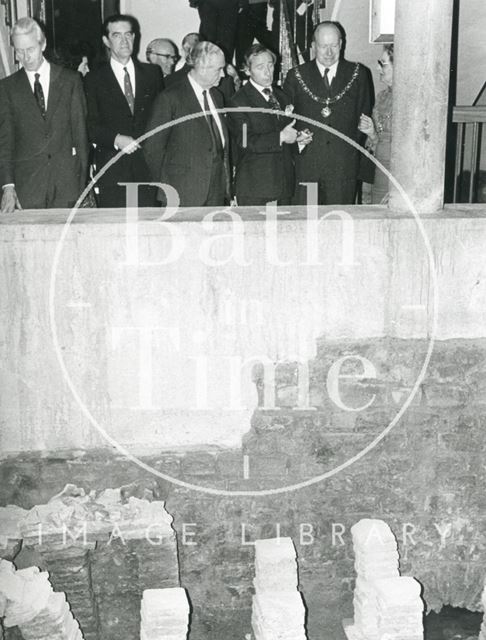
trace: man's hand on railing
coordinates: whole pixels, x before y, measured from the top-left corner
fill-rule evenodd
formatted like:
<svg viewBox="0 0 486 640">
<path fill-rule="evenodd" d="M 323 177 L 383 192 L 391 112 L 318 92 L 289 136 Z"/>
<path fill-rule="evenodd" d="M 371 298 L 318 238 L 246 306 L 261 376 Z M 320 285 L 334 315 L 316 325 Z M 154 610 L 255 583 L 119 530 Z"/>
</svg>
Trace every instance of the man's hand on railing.
<svg viewBox="0 0 486 640">
<path fill-rule="evenodd" d="M 12 185 L 8 185 L 3 188 L 3 191 L 0 206 L 0 210 L 2 214 L 13 213 L 17 209 L 22 209 L 16 193 L 15 187 Z"/>
</svg>

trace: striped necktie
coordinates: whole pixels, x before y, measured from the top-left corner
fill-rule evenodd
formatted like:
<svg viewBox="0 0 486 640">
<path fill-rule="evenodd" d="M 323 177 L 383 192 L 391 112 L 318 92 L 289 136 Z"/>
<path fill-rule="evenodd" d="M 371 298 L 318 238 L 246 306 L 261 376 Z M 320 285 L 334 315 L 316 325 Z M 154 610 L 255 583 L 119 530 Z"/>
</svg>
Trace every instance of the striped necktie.
<svg viewBox="0 0 486 640">
<path fill-rule="evenodd" d="M 43 118 L 45 118 L 46 114 L 45 96 L 40 81 L 40 74 L 35 72 L 34 91 L 34 95 L 40 111 Z"/>
<path fill-rule="evenodd" d="M 132 86 L 130 78 L 128 71 L 126 67 L 124 67 L 125 76 L 124 77 L 124 93 L 129 107 L 133 116 L 134 113 L 134 98 Z"/>
<path fill-rule="evenodd" d="M 325 68 L 324 79 L 324 84 L 327 92 L 330 93 L 330 89 L 329 74 L 330 69 L 329 68 Z"/>
<path fill-rule="evenodd" d="M 265 95 L 266 95 L 268 99 L 268 103 L 273 110 L 281 110 L 281 106 L 271 88 L 267 87 L 262 90 Z"/>
</svg>

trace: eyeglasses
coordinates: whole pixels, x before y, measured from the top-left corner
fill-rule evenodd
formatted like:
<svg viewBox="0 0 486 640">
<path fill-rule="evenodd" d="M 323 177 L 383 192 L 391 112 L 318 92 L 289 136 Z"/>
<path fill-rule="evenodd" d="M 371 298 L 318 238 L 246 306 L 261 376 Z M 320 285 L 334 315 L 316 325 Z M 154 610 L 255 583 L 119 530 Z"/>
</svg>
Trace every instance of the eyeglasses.
<svg viewBox="0 0 486 640">
<path fill-rule="evenodd" d="M 169 54 L 160 53 L 151 51 L 150 53 L 154 54 L 154 55 L 168 59 L 170 58 L 175 61 L 178 61 L 179 57 L 180 56 Z"/>
<path fill-rule="evenodd" d="M 386 66 L 392 64 L 389 62 L 383 62 L 382 60 L 378 59 L 377 62 L 380 68 L 382 69 Z"/>
</svg>

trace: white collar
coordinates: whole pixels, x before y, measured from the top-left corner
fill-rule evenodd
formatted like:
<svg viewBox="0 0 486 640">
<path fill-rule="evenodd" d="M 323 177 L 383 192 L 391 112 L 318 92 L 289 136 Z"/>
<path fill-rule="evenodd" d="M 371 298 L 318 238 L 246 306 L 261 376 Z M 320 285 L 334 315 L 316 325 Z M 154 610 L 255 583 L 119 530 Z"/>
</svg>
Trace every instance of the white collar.
<svg viewBox="0 0 486 640">
<path fill-rule="evenodd" d="M 35 74 L 40 74 L 38 75 L 42 78 L 46 78 L 50 71 L 50 65 L 48 61 L 44 58 L 43 58 L 42 62 L 38 69 L 35 71 L 29 71 L 25 70 L 29 78 L 31 78 L 33 82 L 35 78 Z"/>
<path fill-rule="evenodd" d="M 262 96 L 263 96 L 265 100 L 269 101 L 269 96 L 265 94 L 265 89 L 270 89 L 271 93 L 273 90 L 272 86 L 268 87 L 264 87 L 253 81 L 252 78 L 249 78 L 249 81 L 254 88 L 259 91 Z"/>
<path fill-rule="evenodd" d="M 203 92 L 206 91 L 208 96 L 210 96 L 210 89 L 204 89 L 193 77 L 190 71 L 187 76 L 192 87 L 200 103 L 202 103 L 203 99 Z"/>
<path fill-rule="evenodd" d="M 110 57 L 110 63 L 112 68 L 115 73 L 118 71 L 118 73 L 121 73 L 126 68 L 131 75 L 134 71 L 134 64 L 132 58 L 130 58 L 128 62 L 125 64 L 120 63 L 120 62 L 113 57 Z"/>
<path fill-rule="evenodd" d="M 339 63 L 339 60 L 332 65 L 328 67 L 324 65 L 322 65 L 316 58 L 316 63 L 322 77 L 323 76 L 324 77 L 326 67 L 327 68 L 329 69 L 328 75 L 329 81 L 333 81 L 332 80 L 335 76 L 337 72 L 337 68 Z"/>
</svg>

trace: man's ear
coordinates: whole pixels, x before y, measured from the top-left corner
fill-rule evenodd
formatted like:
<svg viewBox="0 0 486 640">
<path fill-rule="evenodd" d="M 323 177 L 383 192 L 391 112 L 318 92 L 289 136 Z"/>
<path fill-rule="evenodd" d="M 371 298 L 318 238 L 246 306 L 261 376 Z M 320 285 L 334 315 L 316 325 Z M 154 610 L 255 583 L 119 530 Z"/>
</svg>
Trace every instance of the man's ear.
<svg viewBox="0 0 486 640">
<path fill-rule="evenodd" d="M 102 37 L 102 40 L 105 46 L 109 48 L 110 44 L 109 40 L 108 39 L 104 34 Z"/>
<path fill-rule="evenodd" d="M 44 52 L 46 48 L 47 42 L 48 41 L 44 41 L 44 43 L 42 45 L 42 52 Z"/>
</svg>

